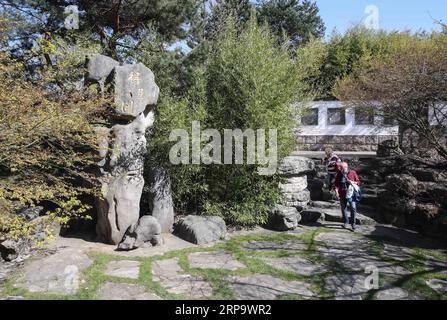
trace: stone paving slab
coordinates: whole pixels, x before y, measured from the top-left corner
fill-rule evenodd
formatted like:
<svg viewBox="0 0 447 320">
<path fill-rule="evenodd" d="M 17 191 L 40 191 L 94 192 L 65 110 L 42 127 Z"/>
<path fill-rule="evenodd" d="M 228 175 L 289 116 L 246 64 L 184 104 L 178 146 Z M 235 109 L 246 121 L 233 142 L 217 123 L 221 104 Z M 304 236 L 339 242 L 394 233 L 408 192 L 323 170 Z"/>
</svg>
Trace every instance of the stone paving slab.
<svg viewBox="0 0 447 320">
<path fill-rule="evenodd" d="M 139 275 L 140 261 L 124 260 L 118 260 L 116 261 L 112 261 L 107 264 L 104 271 L 104 274 L 111 276 L 129 278 L 134 279 L 138 279 Z"/>
<path fill-rule="evenodd" d="M 337 275 L 326 278 L 325 281 L 326 289 L 335 292 L 335 300 L 362 300 L 369 290 L 365 285 L 365 276 L 359 275 L 344 274 L 342 275 Z"/>
<path fill-rule="evenodd" d="M 389 285 L 382 288 L 375 294 L 375 299 L 378 300 L 422 300 L 423 298 L 417 295 L 413 294 L 402 288 L 397 287 L 390 285 Z"/>
<path fill-rule="evenodd" d="M 318 248 L 318 252 L 323 256 L 333 260 L 345 267 L 357 272 L 369 270 L 373 270 L 370 268 L 377 268 L 379 273 L 379 274 L 391 276 L 403 276 L 411 274 L 411 272 L 398 265 L 394 262 L 383 261 L 376 257 L 370 254 L 365 250 L 347 250 L 331 248 Z"/>
<path fill-rule="evenodd" d="M 257 250 L 264 251 L 287 250 L 307 250 L 307 245 L 301 240 L 298 239 L 294 240 L 289 240 L 281 242 L 271 241 L 250 241 L 242 245 L 242 248 L 246 250 Z"/>
<path fill-rule="evenodd" d="M 10 301 L 15 300 L 27 300 L 22 296 L 8 296 L 4 298 L 0 298 L 0 300 L 12 300 Z"/>
<path fill-rule="evenodd" d="M 444 252 L 444 254 L 447 254 L 447 249 L 446 245 L 437 241 L 433 239 L 428 238 L 420 234 L 415 231 L 403 229 L 394 226 L 386 225 L 377 225 L 373 228 L 368 230 L 369 235 L 382 238 L 386 240 L 392 240 L 397 243 L 402 247 L 414 247 L 426 249 L 434 249 L 438 251 Z M 363 227 L 362 228 L 362 232 L 364 232 Z"/>
<path fill-rule="evenodd" d="M 400 261 L 405 261 L 411 259 L 412 259 L 414 254 L 412 249 L 405 247 L 395 245 L 386 243 L 384 245 L 383 255 L 392 259 Z"/>
<path fill-rule="evenodd" d="M 372 241 L 360 235 L 352 233 L 348 231 L 346 232 L 330 232 L 322 233 L 318 234 L 315 238 L 316 241 L 320 241 L 324 243 L 329 246 L 343 248 L 352 249 L 361 248 L 365 248 L 372 244 Z"/>
<path fill-rule="evenodd" d="M 314 296 L 313 292 L 309 290 L 309 284 L 302 281 L 288 281 L 273 277 L 273 276 L 265 274 L 255 274 L 248 276 L 230 276 L 225 279 L 229 281 L 231 286 L 235 290 L 238 300 L 272 300 L 282 295 L 298 295 L 305 299 L 308 299 Z"/>
<path fill-rule="evenodd" d="M 146 292 L 145 286 L 141 285 L 122 283 L 105 282 L 107 283 L 102 284 L 97 293 L 97 298 L 101 300 L 160 300 L 160 297 L 152 293 Z"/>
<path fill-rule="evenodd" d="M 330 270 L 328 267 L 318 264 L 312 262 L 305 258 L 298 256 L 291 257 L 260 257 L 258 258 L 272 267 L 281 270 L 293 272 L 297 274 L 307 276 L 311 276 L 326 272 Z"/>
<path fill-rule="evenodd" d="M 82 272 L 90 266 L 93 262 L 88 255 L 81 250 L 70 248 L 66 248 L 60 250 L 54 254 L 38 260 L 31 261 L 24 269 L 24 270 L 14 286 L 28 290 L 30 292 L 58 294 L 75 294 L 79 289 L 81 284 L 85 282 L 82 276 Z"/>
<path fill-rule="evenodd" d="M 194 268 L 209 269 L 219 269 L 236 270 L 241 268 L 245 268 L 246 266 L 234 258 L 232 254 L 228 253 L 223 250 L 217 250 L 219 251 L 203 252 L 198 252 L 190 254 L 188 257 L 190 263 L 190 267 Z"/>
<path fill-rule="evenodd" d="M 447 296 L 447 280 L 435 279 L 429 279 L 431 280 L 427 280 L 426 283 L 427 285 L 438 293 L 442 295 Z"/>
<path fill-rule="evenodd" d="M 432 272 L 438 272 L 447 275 L 447 261 L 441 260 L 437 258 L 431 257 L 427 257 L 427 259 L 425 262 L 426 270 Z"/>
<path fill-rule="evenodd" d="M 178 263 L 180 259 L 176 258 L 170 258 L 172 259 L 158 260 L 153 262 L 152 269 L 153 280 L 160 283 L 168 292 L 180 295 L 185 295 L 189 297 L 198 298 L 209 297 L 213 295 L 213 291 L 211 285 L 200 277 L 199 277 L 184 273 Z"/>
</svg>

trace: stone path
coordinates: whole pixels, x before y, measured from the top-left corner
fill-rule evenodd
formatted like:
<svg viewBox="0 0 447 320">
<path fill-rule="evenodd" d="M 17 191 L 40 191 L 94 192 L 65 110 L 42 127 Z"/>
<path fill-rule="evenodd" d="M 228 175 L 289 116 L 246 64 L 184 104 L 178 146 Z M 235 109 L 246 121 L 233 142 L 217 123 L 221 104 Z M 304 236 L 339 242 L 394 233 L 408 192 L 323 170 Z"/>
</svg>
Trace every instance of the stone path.
<svg viewBox="0 0 447 320">
<path fill-rule="evenodd" d="M 309 290 L 309 284 L 302 281 L 288 281 L 274 277 L 270 275 L 260 274 L 254 274 L 250 276 L 231 276 L 226 279 L 231 283 L 231 287 L 235 290 L 238 299 L 245 300 L 272 300 L 282 295 L 297 295 L 306 299 L 310 298 L 314 295 L 312 291 Z"/>
<path fill-rule="evenodd" d="M 237 260 L 230 254 L 222 250 L 207 252 L 201 252 L 193 253 L 188 256 L 191 268 L 214 269 L 219 269 L 236 270 L 242 268 L 246 266 Z"/>
<path fill-rule="evenodd" d="M 191 275 L 184 272 L 180 266 L 178 258 L 173 258 L 171 259 L 155 261 L 152 266 L 153 281 L 158 282 L 170 293 L 189 297 L 200 298 L 208 297 L 212 296 L 213 291 L 211 286 L 201 277 Z"/>
<path fill-rule="evenodd" d="M 132 284 L 120 283 L 106 282 L 98 288 L 97 298 L 101 300 L 160 300 L 159 297 L 152 293 L 146 292 L 145 286 Z"/>
<path fill-rule="evenodd" d="M 330 271 L 330 268 L 320 264 L 314 263 L 305 258 L 298 256 L 291 257 L 263 257 L 260 259 L 270 266 L 277 269 L 281 270 L 288 271 L 301 275 L 307 276 L 311 276 Z"/>
<path fill-rule="evenodd" d="M 301 227 L 295 231 L 282 233 L 263 230 L 233 232 L 229 239 L 216 245 L 193 246 L 168 236 L 168 245 L 126 253 L 110 250 L 108 246 L 90 242 L 81 242 L 77 239 L 59 239 L 51 244 L 53 254 L 33 258 L 14 270 L 4 263 L 3 281 L 0 277 L 0 299 L 30 299 L 50 297 L 57 298 L 119 300 L 196 299 L 322 299 L 353 300 L 368 299 L 393 300 L 447 299 L 447 251 L 445 247 L 411 232 L 387 226 L 373 225 L 361 226 L 359 231 L 355 233 L 343 229 L 332 222 L 319 227 Z"/>
<path fill-rule="evenodd" d="M 134 279 L 138 279 L 139 275 L 140 262 L 136 261 L 128 260 L 119 260 L 117 261 L 112 261 L 108 263 L 104 271 L 104 274 L 111 276 L 129 278 Z"/>
<path fill-rule="evenodd" d="M 303 241 L 298 239 L 296 240 L 289 240 L 280 242 L 268 241 L 250 241 L 242 245 L 243 249 L 248 250 L 265 250 L 269 251 L 282 250 L 305 250 L 307 247 Z"/>
</svg>

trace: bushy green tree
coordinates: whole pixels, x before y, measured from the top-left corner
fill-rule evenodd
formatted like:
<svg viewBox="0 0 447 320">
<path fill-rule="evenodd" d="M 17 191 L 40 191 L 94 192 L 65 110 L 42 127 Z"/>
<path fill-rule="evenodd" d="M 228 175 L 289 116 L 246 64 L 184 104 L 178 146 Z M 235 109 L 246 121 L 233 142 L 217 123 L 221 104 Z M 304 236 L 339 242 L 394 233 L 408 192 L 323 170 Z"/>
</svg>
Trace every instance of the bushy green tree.
<svg viewBox="0 0 447 320">
<path fill-rule="evenodd" d="M 317 99 L 335 99 L 332 91 L 337 80 L 349 75 L 360 60 L 375 56 L 381 52 L 386 45 L 386 41 L 389 36 L 386 32 L 369 30 L 362 27 L 356 27 L 349 29 L 345 34 L 333 33 L 329 41 L 314 39 L 299 52 L 302 56 L 297 59 L 306 59 L 306 57 L 318 56 L 320 61 L 320 65 L 318 73 L 311 76 L 308 80 L 317 96 Z"/>
<path fill-rule="evenodd" d="M 263 0 L 258 6 L 260 22 L 267 22 L 274 33 L 279 37 L 280 41 L 288 40 L 294 48 L 306 43 L 312 38 L 319 38 L 324 36 L 325 28 L 324 23 L 319 14 L 319 10 L 315 2 L 307 0 Z"/>
<path fill-rule="evenodd" d="M 436 151 L 443 159 L 447 159 L 447 148 L 445 144 L 445 138 L 447 134 L 447 116 L 445 104 L 447 97 L 447 57 L 444 53 L 447 49 L 447 35 L 440 33 L 411 35 L 407 33 L 389 35 L 383 43 L 381 53 L 372 57 L 360 59 L 350 75 L 338 80 L 334 92 L 340 99 L 347 101 L 354 107 L 361 111 L 380 114 L 390 119 L 395 120 L 400 127 L 401 139 L 401 146 L 404 141 L 403 133 L 409 131 L 416 134 L 431 148 Z M 415 150 L 406 150 L 412 152 Z"/>
<path fill-rule="evenodd" d="M 279 176 L 259 176 L 257 165 L 216 164 L 206 165 L 188 165 L 172 166 L 166 158 L 173 143 L 168 141 L 170 130 L 180 128 L 190 130 L 192 120 L 200 120 L 202 129 L 211 128 L 216 129 L 223 135 L 223 129 L 276 129 L 278 133 L 278 160 L 287 155 L 294 147 L 293 129 L 295 125 L 293 102 L 304 100 L 308 87 L 302 80 L 306 77 L 303 73 L 308 67 L 290 58 L 288 45 L 274 46 L 277 40 L 267 27 L 259 27 L 254 16 L 243 31 L 239 33 L 234 19 L 230 18 L 218 39 L 216 48 L 203 69 L 196 73 L 194 88 L 183 99 L 163 95 L 159 108 L 153 134 L 149 138 L 149 156 L 170 169 L 175 203 L 178 211 L 220 215 L 233 225 L 251 226 L 265 222 L 268 210 L 272 205 L 281 201 L 278 189 Z"/>
<path fill-rule="evenodd" d="M 39 51 L 50 53 L 58 59 L 58 68 L 49 67 L 40 71 L 34 79 L 29 79 L 24 71 L 26 64 L 17 61 L 7 52 L 0 52 L 0 219 L 0 237 L 13 238 L 32 236 L 37 227 L 50 233 L 51 230 L 44 228 L 56 220 L 61 224 L 65 224 L 73 217 L 88 217 L 89 204 L 82 201 L 96 193 L 96 179 L 92 169 L 96 161 L 95 157 L 96 139 L 92 124 L 101 121 L 101 113 L 108 100 L 93 91 L 82 91 L 75 89 L 73 81 L 82 75 L 82 69 L 78 69 L 88 51 L 81 48 L 71 50 L 62 46 L 63 42 L 59 43 L 40 42 Z M 18 209 L 42 204 L 47 210 L 46 216 L 31 222 L 16 214 Z M 11 24 L 0 18 L 0 29 L 5 30 Z M 1 43 L 6 40 L 0 36 Z"/>
</svg>

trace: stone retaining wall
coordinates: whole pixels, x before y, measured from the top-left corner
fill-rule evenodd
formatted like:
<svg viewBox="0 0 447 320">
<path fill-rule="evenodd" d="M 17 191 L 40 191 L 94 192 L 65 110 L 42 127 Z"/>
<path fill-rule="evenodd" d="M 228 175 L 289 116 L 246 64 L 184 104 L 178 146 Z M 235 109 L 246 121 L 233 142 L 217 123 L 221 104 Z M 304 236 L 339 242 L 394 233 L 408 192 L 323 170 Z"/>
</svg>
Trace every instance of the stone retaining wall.
<svg viewBox="0 0 447 320">
<path fill-rule="evenodd" d="M 353 136 L 349 135 L 345 136 L 338 135 L 338 136 L 297 136 L 298 149 L 304 151 L 323 151 L 325 148 L 330 147 L 337 151 L 377 151 L 379 144 L 387 140 L 392 140 L 397 141 L 398 137 L 393 135 L 381 136 L 368 135 L 362 136 Z"/>
</svg>

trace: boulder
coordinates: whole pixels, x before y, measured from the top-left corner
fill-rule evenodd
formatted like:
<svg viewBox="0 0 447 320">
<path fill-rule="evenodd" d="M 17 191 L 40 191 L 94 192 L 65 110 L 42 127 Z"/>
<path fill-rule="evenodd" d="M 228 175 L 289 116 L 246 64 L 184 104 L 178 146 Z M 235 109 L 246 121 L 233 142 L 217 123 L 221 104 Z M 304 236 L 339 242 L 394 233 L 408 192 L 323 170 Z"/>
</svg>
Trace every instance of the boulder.
<svg viewBox="0 0 447 320">
<path fill-rule="evenodd" d="M 438 183 L 433 183 L 435 184 L 425 185 L 425 192 L 428 197 L 433 201 L 435 201 L 447 208 L 447 183 L 442 184 Z"/>
<path fill-rule="evenodd" d="M 402 223 L 402 217 L 408 216 L 413 214 L 416 208 L 416 199 L 399 198 L 392 194 L 380 195 L 379 207 L 379 211 L 382 215 L 386 223 L 395 224 L 400 218 Z"/>
<path fill-rule="evenodd" d="M 413 168 L 410 168 L 409 171 L 418 181 L 431 182 L 446 182 L 447 180 L 447 173 L 442 170 L 437 170 L 429 168 L 422 168 L 417 167 Z"/>
<path fill-rule="evenodd" d="M 300 192 L 306 189 L 308 185 L 307 182 L 307 177 L 305 176 L 299 176 L 295 177 L 292 177 L 284 179 L 284 181 L 279 184 L 279 187 L 282 193 L 295 193 Z"/>
<path fill-rule="evenodd" d="M 340 207 L 340 202 L 338 201 L 329 201 L 331 202 L 325 201 L 312 201 L 311 204 L 312 207 L 320 208 L 325 209 L 339 209 Z"/>
<path fill-rule="evenodd" d="M 312 224 L 321 222 L 325 221 L 325 215 L 323 212 L 316 210 L 308 209 L 310 210 L 305 210 L 300 213 L 301 217 L 301 219 L 300 223 L 303 224 Z"/>
<path fill-rule="evenodd" d="M 150 169 L 149 180 L 150 189 L 149 196 L 149 208 L 151 215 L 157 219 L 161 226 L 162 232 L 169 233 L 173 231 L 174 217 L 174 213 L 173 202 L 171 192 L 171 185 L 170 178 L 165 169 L 153 165 Z"/>
<path fill-rule="evenodd" d="M 294 176 L 303 175 L 315 172 L 315 163 L 311 159 L 303 157 L 295 156 L 288 156 L 283 159 L 279 165 L 278 169 L 278 173 L 285 176 Z"/>
<path fill-rule="evenodd" d="M 287 204 L 291 206 L 302 206 L 304 207 L 309 203 L 310 199 L 310 193 L 308 189 L 299 192 L 289 193 L 284 193 L 284 196 Z"/>
<path fill-rule="evenodd" d="M 132 250 L 147 244 L 154 246 L 162 244 L 163 240 L 161 234 L 161 227 L 158 221 L 155 217 L 149 216 L 143 216 L 134 224 L 129 227 L 124 235 L 122 240 L 118 246 L 118 250 Z"/>
<path fill-rule="evenodd" d="M 406 220 L 409 225 L 413 227 L 421 226 L 426 224 L 430 224 L 442 213 L 442 209 L 439 204 L 429 203 L 417 203 L 413 214 L 408 216 Z"/>
<path fill-rule="evenodd" d="M 115 67 L 119 66 L 119 62 L 109 57 L 99 54 L 94 54 L 89 57 L 87 64 L 87 70 L 86 81 L 101 83 L 103 85 L 106 79 L 112 72 Z"/>
<path fill-rule="evenodd" d="M 4 239 L 0 243 L 0 257 L 5 261 L 12 261 L 17 259 L 21 256 L 28 254 L 31 247 L 30 241 L 21 238 L 17 240 L 13 239 Z"/>
<path fill-rule="evenodd" d="M 223 219 L 217 216 L 202 216 L 190 215 L 177 222 L 174 228 L 174 233 L 181 238 L 192 243 L 200 245 L 217 241 L 223 239 L 226 235 L 227 230 L 226 225 Z"/>
<path fill-rule="evenodd" d="M 418 180 L 414 177 L 410 175 L 404 174 L 394 174 L 386 177 L 386 183 L 385 187 L 387 191 L 400 196 L 412 198 L 416 196 L 419 192 L 419 184 Z"/>
<path fill-rule="evenodd" d="M 19 216 L 25 219 L 26 220 L 30 221 L 38 218 L 43 211 L 44 209 L 44 207 L 40 206 L 33 207 L 25 206 L 15 213 Z"/>
<path fill-rule="evenodd" d="M 288 207 L 280 205 L 276 205 L 269 213 L 269 216 L 267 224 L 267 227 L 273 230 L 278 231 L 287 231 L 296 229 L 301 219 L 301 215 L 298 212 L 295 207 Z"/>
</svg>

